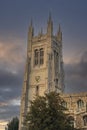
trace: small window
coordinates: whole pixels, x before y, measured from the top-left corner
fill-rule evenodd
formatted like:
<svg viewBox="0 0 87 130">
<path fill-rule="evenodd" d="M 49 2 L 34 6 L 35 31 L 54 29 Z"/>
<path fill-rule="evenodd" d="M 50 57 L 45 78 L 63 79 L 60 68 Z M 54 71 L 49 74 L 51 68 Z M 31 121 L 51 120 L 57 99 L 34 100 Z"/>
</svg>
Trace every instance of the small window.
<svg viewBox="0 0 87 130">
<path fill-rule="evenodd" d="M 84 127 L 85 126 L 87 126 L 87 115 L 83 116 Z"/>
<path fill-rule="evenodd" d="M 53 80 L 55 81 L 55 88 L 59 87 L 58 86 L 58 79 Z"/>
<path fill-rule="evenodd" d="M 34 64 L 35 66 L 39 64 L 38 63 L 39 53 L 37 49 L 34 51 Z"/>
<path fill-rule="evenodd" d="M 68 119 L 69 123 L 71 127 L 74 127 L 74 117 L 73 116 L 69 116 Z"/>
<path fill-rule="evenodd" d="M 39 96 L 39 86 L 36 86 L 36 96 Z"/>
<path fill-rule="evenodd" d="M 40 64 L 41 66 L 44 62 L 44 52 L 42 47 L 40 50 Z"/>
<path fill-rule="evenodd" d="M 62 104 L 63 107 L 66 108 L 67 108 L 67 102 L 63 101 Z"/>
<path fill-rule="evenodd" d="M 58 86 L 58 79 L 56 79 L 56 83 Z"/>
</svg>

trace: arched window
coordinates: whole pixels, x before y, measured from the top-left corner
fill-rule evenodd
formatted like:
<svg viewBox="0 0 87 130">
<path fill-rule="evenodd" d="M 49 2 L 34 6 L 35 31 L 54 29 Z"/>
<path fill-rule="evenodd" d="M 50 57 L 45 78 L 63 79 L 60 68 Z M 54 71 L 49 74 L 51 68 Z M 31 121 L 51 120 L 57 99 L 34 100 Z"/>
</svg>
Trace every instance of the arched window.
<svg viewBox="0 0 87 130">
<path fill-rule="evenodd" d="M 44 52 L 42 47 L 40 50 L 40 64 L 41 66 L 44 62 Z"/>
<path fill-rule="evenodd" d="M 82 101 L 81 99 L 77 101 L 77 106 L 79 110 L 81 108 L 85 106 L 84 105 L 83 99 Z"/>
<path fill-rule="evenodd" d="M 44 64 L 44 51 L 42 47 L 41 49 L 37 50 L 39 49 L 35 49 L 34 52 L 34 66 L 40 65 Z"/>
<path fill-rule="evenodd" d="M 66 108 L 67 108 L 67 102 L 63 101 L 62 104 L 63 107 Z"/>
<path fill-rule="evenodd" d="M 68 119 L 69 122 L 72 127 L 74 127 L 74 117 L 73 116 L 69 116 Z"/>
<path fill-rule="evenodd" d="M 39 64 L 38 63 L 39 53 L 37 49 L 34 51 L 34 64 L 35 66 Z"/>
<path fill-rule="evenodd" d="M 83 116 L 84 127 L 85 126 L 87 126 L 87 115 Z"/>
</svg>

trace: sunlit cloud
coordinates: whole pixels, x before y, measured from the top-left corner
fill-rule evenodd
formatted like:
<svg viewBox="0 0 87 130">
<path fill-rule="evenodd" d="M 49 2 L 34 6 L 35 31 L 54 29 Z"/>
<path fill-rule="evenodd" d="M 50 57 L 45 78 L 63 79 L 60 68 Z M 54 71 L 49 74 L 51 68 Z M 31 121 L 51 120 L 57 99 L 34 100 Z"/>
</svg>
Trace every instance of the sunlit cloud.
<svg viewBox="0 0 87 130">
<path fill-rule="evenodd" d="M 20 104 L 20 97 L 18 97 L 14 99 L 8 101 L 8 105 L 17 106 L 21 105 Z"/>
<path fill-rule="evenodd" d="M 7 106 L 7 103 L 3 102 L 0 102 L 0 107 Z"/>
<path fill-rule="evenodd" d="M 15 63 L 19 63 L 23 61 L 23 56 L 24 58 L 23 53 L 23 51 L 21 54 L 22 49 L 20 45 L 19 47 L 19 43 L 14 44 L 10 43 L 9 42 L 6 47 L 6 44 L 2 43 L 0 43 L 0 59 L 2 59 L 6 61 L 6 62 L 10 62 L 12 64 L 13 63 L 17 64 Z M 20 50 L 20 48 L 21 48 L 21 49 Z"/>
<path fill-rule="evenodd" d="M 13 73 L 17 73 L 17 71 L 16 71 L 19 66 L 21 65 L 22 66 L 23 65 L 26 58 L 25 52 L 26 48 L 26 43 L 25 45 L 24 40 L 20 39 L 14 39 L 16 40 L 12 39 L 14 40 L 4 41 L 0 41 L 0 68 L 4 66 L 6 67 L 4 68 L 8 71 L 12 71 Z"/>
<path fill-rule="evenodd" d="M 86 52 L 87 50 L 86 48 L 82 48 L 82 49 L 75 50 L 73 54 L 73 52 L 69 52 L 69 54 L 66 53 L 62 56 L 64 56 L 63 60 L 64 58 L 64 63 L 67 64 L 78 64 L 80 61 L 83 56 L 84 58 L 84 52 Z M 86 60 L 85 58 L 84 60 Z"/>
<path fill-rule="evenodd" d="M 8 121 L 2 120 L 0 120 L 0 130 L 5 130 L 6 124 L 7 126 Z"/>
</svg>

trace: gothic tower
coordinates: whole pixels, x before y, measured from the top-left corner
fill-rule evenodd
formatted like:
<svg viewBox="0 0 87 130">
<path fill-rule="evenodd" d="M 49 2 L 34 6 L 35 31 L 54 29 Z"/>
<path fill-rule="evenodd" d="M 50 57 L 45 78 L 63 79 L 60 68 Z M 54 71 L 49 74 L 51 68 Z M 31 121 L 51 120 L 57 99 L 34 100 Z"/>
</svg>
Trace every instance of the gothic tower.
<svg viewBox="0 0 87 130">
<path fill-rule="evenodd" d="M 48 93 L 51 91 L 55 91 L 59 93 L 62 93 L 64 89 L 64 74 L 63 67 L 62 48 L 62 33 L 59 25 L 58 33 L 55 35 L 53 35 L 53 23 L 51 17 L 51 15 L 49 15 L 49 17 L 47 25 L 47 33 L 45 34 L 42 33 L 42 31 L 37 35 L 39 36 L 34 36 L 34 29 L 31 20 L 31 23 L 29 27 L 28 37 L 27 54 L 26 66 L 25 70 L 23 88 L 22 93 L 21 104 L 20 115 L 20 119 L 19 130 L 24 130 L 23 122 L 26 114 L 29 109 L 29 100 L 33 100 L 37 95 L 43 96 L 45 94 L 43 93 Z"/>
</svg>

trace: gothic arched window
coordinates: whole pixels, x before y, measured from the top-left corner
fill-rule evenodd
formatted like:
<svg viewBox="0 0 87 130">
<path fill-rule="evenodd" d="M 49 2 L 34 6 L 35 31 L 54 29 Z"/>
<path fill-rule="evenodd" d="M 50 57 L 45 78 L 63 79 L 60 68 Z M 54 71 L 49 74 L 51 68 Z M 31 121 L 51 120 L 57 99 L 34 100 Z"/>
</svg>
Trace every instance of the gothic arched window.
<svg viewBox="0 0 87 130">
<path fill-rule="evenodd" d="M 77 106 L 79 110 L 81 108 L 85 106 L 84 105 L 83 99 L 82 101 L 81 99 L 77 101 Z"/>
<path fill-rule="evenodd" d="M 68 119 L 70 126 L 74 127 L 74 117 L 73 116 L 69 116 Z"/>
<path fill-rule="evenodd" d="M 34 64 L 35 66 L 39 64 L 38 63 L 39 53 L 37 49 L 34 51 Z"/>
<path fill-rule="evenodd" d="M 44 51 L 42 47 L 40 50 L 40 64 L 41 66 L 44 62 Z"/>
<path fill-rule="evenodd" d="M 87 126 L 87 115 L 83 116 L 84 127 L 85 126 Z"/>
</svg>

